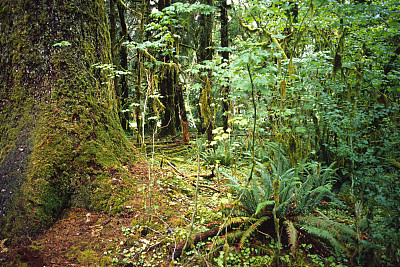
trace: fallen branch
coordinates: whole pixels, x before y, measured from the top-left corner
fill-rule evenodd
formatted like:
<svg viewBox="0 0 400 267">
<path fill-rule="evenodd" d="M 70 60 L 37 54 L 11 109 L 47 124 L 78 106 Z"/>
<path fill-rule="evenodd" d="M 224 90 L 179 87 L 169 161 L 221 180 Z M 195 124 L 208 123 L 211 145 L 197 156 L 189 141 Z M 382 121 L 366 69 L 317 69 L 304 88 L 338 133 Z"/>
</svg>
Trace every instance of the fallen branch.
<svg viewBox="0 0 400 267">
<path fill-rule="evenodd" d="M 184 177 L 188 177 L 186 175 L 179 170 L 170 162 L 166 160 L 166 162 L 175 172 Z"/>
<path fill-rule="evenodd" d="M 217 192 L 218 193 L 222 192 L 218 189 L 214 187 L 202 184 L 199 184 L 199 187 L 207 188 Z M 194 186 L 195 186 L 195 183 L 193 182 L 190 183 Z"/>
<path fill-rule="evenodd" d="M 183 177 L 187 178 L 192 177 L 197 177 L 197 175 L 191 175 L 189 176 L 185 174 L 179 170 L 170 162 L 166 160 L 165 162 L 174 170 L 174 172 L 182 176 Z M 199 187 L 207 188 L 217 192 L 220 193 L 220 190 L 214 187 L 206 185 L 199 184 Z M 210 179 L 214 177 L 215 177 L 214 171 L 213 169 L 212 174 L 208 175 L 199 175 L 200 177 L 204 177 Z M 194 186 L 196 185 L 194 181 L 189 180 L 190 184 Z"/>
</svg>

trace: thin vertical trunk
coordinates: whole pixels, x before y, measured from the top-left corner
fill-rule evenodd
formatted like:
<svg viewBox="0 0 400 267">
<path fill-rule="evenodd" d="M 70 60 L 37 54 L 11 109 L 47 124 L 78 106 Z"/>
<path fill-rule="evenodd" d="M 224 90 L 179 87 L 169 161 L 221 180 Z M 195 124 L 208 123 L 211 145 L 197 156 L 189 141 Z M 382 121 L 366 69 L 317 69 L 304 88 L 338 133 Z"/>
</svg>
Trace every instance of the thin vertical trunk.
<svg viewBox="0 0 400 267">
<path fill-rule="evenodd" d="M 136 80 L 134 96 L 137 105 L 135 107 L 133 113 L 134 120 L 136 121 L 136 128 L 137 130 L 135 134 L 136 136 L 136 142 L 139 143 L 143 142 L 140 132 L 141 132 L 143 122 L 142 118 L 141 99 L 143 94 L 142 91 L 142 83 L 144 67 L 143 64 L 145 57 L 141 50 L 137 50 L 136 76 Z M 145 26 L 147 22 L 149 11 L 149 5 L 150 5 L 148 0 L 142 0 L 141 5 L 141 14 L 139 27 L 138 42 L 141 43 L 145 40 Z"/>
<path fill-rule="evenodd" d="M 230 47 L 229 46 L 229 32 L 228 13 L 228 9 L 227 0 L 222 0 L 221 7 L 221 47 L 226 48 Z M 229 81 L 226 81 L 228 85 L 224 85 L 222 88 L 222 94 L 223 98 L 222 109 L 223 113 L 222 117 L 223 121 L 223 128 L 225 132 L 226 132 L 229 127 L 229 122 L 228 124 L 229 116 L 229 98 L 230 88 L 228 84 Z M 223 60 L 224 64 L 229 62 L 229 53 L 228 51 L 224 51 L 221 53 Z"/>
<path fill-rule="evenodd" d="M 180 112 L 180 116 L 181 124 L 182 128 L 183 142 L 186 143 L 190 142 L 190 138 L 189 135 L 187 118 L 182 89 L 182 86 L 180 85 L 179 84 L 176 88 L 177 101 L 179 106 Z"/>
<path fill-rule="evenodd" d="M 111 51 L 112 59 L 115 59 L 116 53 L 117 52 L 113 49 L 116 43 L 117 30 L 116 27 L 116 19 L 115 4 L 115 0 L 109 0 L 109 7 L 110 11 L 109 12 L 110 30 L 111 47 Z"/>
<path fill-rule="evenodd" d="M 125 130 L 129 130 L 129 116 L 128 112 L 122 112 L 128 109 L 127 103 L 129 92 L 128 84 L 127 79 L 125 75 L 124 75 L 119 78 L 120 87 L 119 85 L 119 94 L 120 110 L 119 114 L 122 127 Z M 125 40 L 132 41 L 129 36 L 125 19 L 125 9 L 119 1 L 117 4 L 119 16 L 121 27 L 121 37 Z M 127 71 L 128 67 L 127 49 L 126 46 L 121 46 L 119 52 L 120 62 L 120 66 L 123 71 Z"/>
<path fill-rule="evenodd" d="M 166 64 L 162 66 L 159 88 L 161 96 L 162 96 L 161 101 L 165 107 L 164 114 L 163 112 L 160 134 L 161 136 L 176 135 L 176 131 L 175 100 L 175 90 L 174 86 L 175 82 L 174 76 L 175 69 L 171 68 L 169 64 Z M 169 61 L 169 57 L 165 56 L 166 63 L 170 62 Z"/>
<path fill-rule="evenodd" d="M 214 121 L 212 107 L 211 108 L 212 101 L 211 86 L 212 88 L 211 79 L 211 71 L 207 71 L 206 77 L 202 77 L 202 90 L 200 100 L 201 111 L 204 122 L 203 126 L 205 129 L 208 141 L 213 141 L 213 136 L 212 132 L 214 125 Z M 201 14 L 200 18 L 199 49 L 198 57 L 198 61 L 201 62 L 208 60 L 212 60 L 213 54 L 212 32 L 213 22 L 213 14 Z M 206 4 L 212 6 L 213 4 L 213 0 L 204 0 L 203 4 Z"/>
</svg>

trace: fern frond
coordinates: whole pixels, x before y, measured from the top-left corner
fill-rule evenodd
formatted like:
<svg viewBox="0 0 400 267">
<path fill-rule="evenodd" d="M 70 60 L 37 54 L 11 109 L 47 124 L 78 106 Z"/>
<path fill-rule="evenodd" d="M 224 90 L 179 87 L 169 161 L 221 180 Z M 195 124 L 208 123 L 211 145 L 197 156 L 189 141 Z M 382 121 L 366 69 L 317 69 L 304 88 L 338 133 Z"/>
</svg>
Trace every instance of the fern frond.
<svg viewBox="0 0 400 267">
<path fill-rule="evenodd" d="M 301 214 L 299 213 L 308 214 L 315 207 L 325 198 L 329 198 L 332 202 L 341 206 L 343 206 L 343 205 L 329 189 L 323 186 L 320 186 L 306 193 L 305 191 L 301 192 L 302 195 L 299 196 L 300 200 L 295 211 L 295 214 Z"/>
<path fill-rule="evenodd" d="M 291 198 L 292 198 L 294 192 L 297 186 L 297 185 L 301 185 L 301 183 L 297 177 L 293 177 L 289 180 L 291 181 L 282 181 L 286 184 L 285 187 L 280 190 L 280 199 L 283 203 Z"/>
<path fill-rule="evenodd" d="M 240 217 L 232 217 L 227 220 L 225 224 L 221 225 L 221 228 L 229 227 L 233 225 L 239 225 L 244 224 L 250 222 L 256 221 L 258 219 L 251 217 L 242 216 Z"/>
<path fill-rule="evenodd" d="M 253 182 L 251 188 L 245 188 L 240 185 L 239 184 L 235 179 L 231 179 L 231 184 L 230 186 L 234 188 L 237 191 L 238 195 L 242 195 L 240 202 L 247 211 L 250 216 L 254 214 L 256 210 L 260 196 L 259 190 L 258 190 L 256 185 Z"/>
<path fill-rule="evenodd" d="M 303 226 L 302 229 L 306 230 L 308 233 L 320 239 L 321 239 L 322 242 L 327 243 L 328 243 L 334 248 L 336 255 L 344 255 L 346 251 L 346 248 L 336 239 L 332 233 L 327 230 L 322 230 L 322 229 L 311 226 Z"/>
<path fill-rule="evenodd" d="M 241 248 L 243 244 L 252 233 L 264 222 L 270 218 L 266 216 L 265 216 L 259 219 L 253 224 L 245 230 L 240 240 L 239 245 L 239 249 Z"/>
<path fill-rule="evenodd" d="M 272 206 L 276 203 L 275 202 L 274 200 L 266 200 L 268 201 L 264 201 L 258 204 L 255 214 L 256 215 L 258 215 L 262 210 L 264 213 L 265 208 L 268 206 L 274 207 Z"/>
<path fill-rule="evenodd" d="M 314 216 L 310 216 L 304 217 L 299 216 L 295 219 L 300 223 L 302 229 L 306 230 L 310 234 L 330 244 L 335 250 L 336 254 L 342 254 L 347 251 L 346 244 L 355 244 L 357 239 L 357 235 L 356 231 L 349 226 L 345 224 L 336 222 L 323 218 L 319 218 Z"/>
<path fill-rule="evenodd" d="M 284 222 L 286 226 L 286 230 L 288 235 L 289 243 L 291 246 L 290 248 L 293 253 L 295 253 L 297 247 L 298 241 L 298 234 L 296 229 L 291 221 L 287 220 Z"/>
<path fill-rule="evenodd" d="M 351 236 L 356 237 L 356 231 L 351 227 L 343 223 L 339 223 L 332 220 L 318 217 L 314 216 L 297 216 L 297 221 L 302 224 L 306 224 L 308 225 L 315 226 L 323 228 L 330 229 L 334 228 L 340 230 L 340 232 L 347 234 Z"/>
<path fill-rule="evenodd" d="M 237 230 L 235 231 L 219 237 L 215 240 L 215 242 L 214 246 L 219 247 L 217 246 L 222 246 L 225 244 L 225 240 L 226 241 L 231 244 L 237 241 L 243 235 L 244 231 L 240 230 Z M 213 242 L 212 242 L 207 245 L 207 249 L 211 247 Z"/>
</svg>

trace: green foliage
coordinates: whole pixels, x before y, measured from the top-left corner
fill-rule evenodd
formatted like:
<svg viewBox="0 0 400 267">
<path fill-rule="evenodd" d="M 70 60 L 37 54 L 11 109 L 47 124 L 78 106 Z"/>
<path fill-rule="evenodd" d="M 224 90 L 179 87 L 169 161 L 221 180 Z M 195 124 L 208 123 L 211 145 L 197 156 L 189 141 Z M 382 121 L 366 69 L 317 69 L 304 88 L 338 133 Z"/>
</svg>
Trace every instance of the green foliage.
<svg viewBox="0 0 400 267">
<path fill-rule="evenodd" d="M 266 1 L 248 1 L 232 4 L 228 14 L 232 17 L 229 27 L 231 47 L 219 47 L 219 23 L 213 30 L 214 37 L 211 49 L 221 52 L 230 52 L 229 63 L 216 54 L 213 60 L 198 63 L 200 35 L 196 31 L 202 27 L 198 14 L 211 14 L 217 11 L 214 7 L 198 4 L 175 3 L 165 9 L 154 12 L 146 29 L 151 38 L 145 42 L 130 42 L 128 46 L 152 54 L 173 56 L 173 62 L 179 64 L 180 78 L 186 85 L 187 103 L 197 124 L 201 125 L 197 108 L 200 101 L 201 78 L 211 75 L 211 103 L 206 111 L 214 116 L 217 128 L 222 125 L 221 115 L 229 116 L 229 131 L 214 131 L 214 143 L 200 149 L 204 165 L 223 165 L 234 189 L 242 198 L 235 214 L 249 219 L 243 221 L 250 233 L 263 226 L 254 223 L 275 213 L 281 224 L 284 222 L 293 249 L 299 224 L 306 225 L 315 232 L 312 222 L 301 222 L 296 219 L 314 213 L 316 208 L 327 201 L 336 207 L 353 211 L 357 202 L 358 214 L 354 224 L 357 229 L 359 242 L 357 260 L 360 265 L 369 262 L 368 255 L 374 249 L 381 264 L 394 264 L 400 260 L 399 211 L 397 207 L 400 189 L 398 183 L 400 155 L 398 130 L 400 78 L 399 73 L 398 47 L 400 24 L 396 1 L 382 1 L 352 2 L 316 1 L 302 2 Z M 323 233 L 315 239 L 330 240 L 338 255 L 348 251 L 334 242 L 340 237 Z M 244 186 L 243 176 L 252 160 L 257 162 L 248 188 Z M 148 59 L 148 67 L 160 66 L 159 57 Z M 221 106 L 229 101 L 230 109 L 224 114 Z M 348 199 L 342 199 L 348 207 L 336 198 L 335 192 Z M 274 196 L 274 181 L 279 186 L 278 195 Z M 229 86 L 228 100 L 223 92 Z M 256 122 L 253 136 L 253 118 Z M 255 106 L 257 115 L 252 117 Z M 254 92 L 255 104 L 251 101 Z M 250 141 L 255 138 L 255 145 Z"/>
<path fill-rule="evenodd" d="M 262 266 L 266 265 L 270 262 L 270 258 L 267 256 L 258 256 L 259 251 L 257 248 L 249 247 L 239 250 L 235 250 L 237 249 L 227 246 L 226 245 L 227 249 L 221 250 L 218 256 L 212 260 L 220 267 L 227 266 Z"/>
<path fill-rule="evenodd" d="M 107 73 L 107 77 L 112 78 L 119 77 L 123 75 L 127 75 L 132 74 L 131 72 L 127 71 L 118 70 L 111 64 L 106 64 L 96 63 L 92 65 L 94 68 L 102 70 Z"/>
<path fill-rule="evenodd" d="M 264 216 L 260 218 L 247 228 L 243 233 L 240 240 L 238 247 L 240 249 L 250 236 L 251 235 L 256 232 L 257 229 L 261 227 L 261 225 L 269 219 L 270 219 L 269 217 L 265 216 Z"/>
<path fill-rule="evenodd" d="M 303 216 L 313 212 L 319 205 L 323 201 L 331 201 L 331 203 L 343 208 L 344 206 L 335 196 L 331 190 L 331 186 L 334 179 L 334 171 L 331 166 L 322 169 L 319 163 L 313 162 L 306 164 L 302 164 L 292 168 L 288 162 L 284 157 L 279 157 L 273 162 L 268 162 L 263 164 L 259 163 L 257 169 L 258 177 L 253 178 L 249 188 L 245 188 L 233 177 L 231 177 L 231 186 L 236 189 L 238 195 L 243 196 L 240 200 L 241 205 L 236 213 L 246 215 L 252 219 L 250 225 L 245 228 L 238 246 L 241 247 L 247 238 L 261 228 L 264 223 L 271 223 L 272 214 L 276 215 L 275 229 L 281 222 L 285 224 L 288 242 L 290 244 L 292 252 L 295 252 L 298 245 L 298 231 L 307 231 L 310 235 L 310 239 L 316 239 L 317 242 L 326 242 L 334 248 L 337 256 L 344 257 L 350 256 L 350 251 L 355 249 L 356 232 L 348 226 L 330 220 L 325 216 L 320 217 L 310 216 Z M 245 217 L 238 217 L 241 219 L 232 221 L 247 223 L 251 221 Z M 345 242 L 354 244 L 350 249 L 345 247 Z M 278 189 L 278 193 L 279 197 L 275 196 L 275 185 Z M 274 150 L 273 156 L 277 154 Z"/>
<path fill-rule="evenodd" d="M 66 41 L 61 41 L 61 42 L 53 44 L 53 47 L 62 46 L 60 47 L 69 46 L 72 44 L 70 42 Z"/>
<path fill-rule="evenodd" d="M 221 143 L 219 143 L 214 150 L 214 148 L 208 148 L 204 151 L 201 154 L 202 159 L 204 160 L 204 164 L 207 165 L 214 165 L 218 164 L 221 165 L 230 166 L 233 160 L 234 154 L 234 150 Z"/>
<path fill-rule="evenodd" d="M 334 248 L 336 257 L 348 257 L 352 259 L 351 252 L 356 249 L 356 231 L 350 227 L 344 224 L 335 222 L 324 218 L 320 218 L 312 216 L 308 216 L 306 217 L 299 217 L 297 221 L 301 226 L 301 230 L 306 232 L 321 240 L 325 243 L 330 245 Z"/>
</svg>

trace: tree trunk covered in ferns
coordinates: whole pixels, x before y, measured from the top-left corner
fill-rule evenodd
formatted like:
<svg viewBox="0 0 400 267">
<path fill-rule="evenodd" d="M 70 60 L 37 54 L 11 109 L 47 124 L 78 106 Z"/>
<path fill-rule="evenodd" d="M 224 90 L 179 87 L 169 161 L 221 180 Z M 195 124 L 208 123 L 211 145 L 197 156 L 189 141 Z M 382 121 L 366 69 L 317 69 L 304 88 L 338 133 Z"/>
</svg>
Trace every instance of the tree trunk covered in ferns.
<svg viewBox="0 0 400 267">
<path fill-rule="evenodd" d="M 43 229 L 55 220 L 65 207 L 76 206 L 110 210 L 113 198 L 118 196 L 118 189 L 111 192 L 112 186 L 111 179 L 124 173 L 123 165 L 134 157 L 134 152 L 128 146 L 128 142 L 120 126 L 115 95 L 112 82 L 103 70 L 92 67 L 96 63 L 111 63 L 110 39 L 103 0 L 73 0 L 69 1 L 51 0 L 46 1 L 14 0 L 0 2 L 0 138 L 0 183 L 1 193 L 0 229 L 1 239 L 5 236 L 26 233 L 31 234 Z M 67 40 L 67 45 L 52 45 Z"/>
<path fill-rule="evenodd" d="M 201 115 L 203 120 L 203 126 L 207 134 L 208 141 L 212 141 L 213 137 L 212 132 L 214 123 L 213 112 L 211 105 L 212 103 L 211 86 L 211 71 L 207 71 L 207 73 L 205 76 L 201 77 L 202 81 L 202 90 L 200 98 Z M 199 48 L 198 59 L 199 63 L 208 60 L 212 60 L 213 55 L 212 40 L 213 16 L 212 14 L 205 15 L 201 13 L 200 18 Z M 204 0 L 203 3 L 212 6 L 213 4 L 213 0 Z"/>
</svg>

